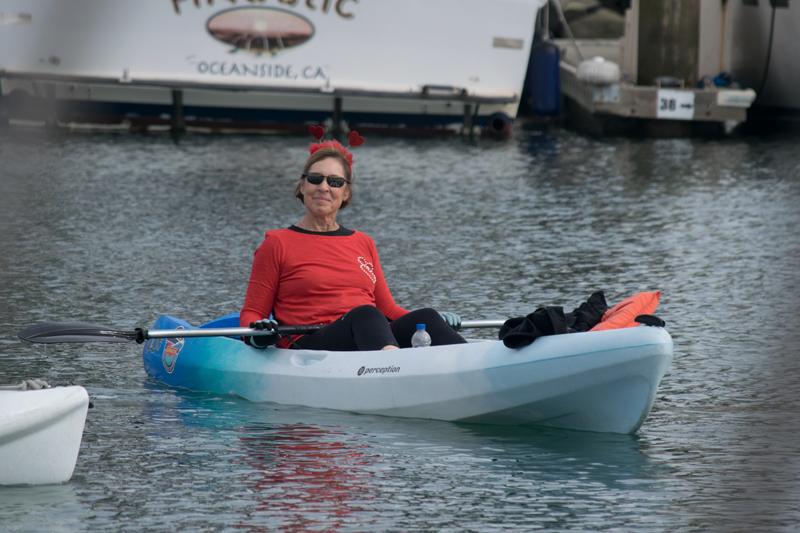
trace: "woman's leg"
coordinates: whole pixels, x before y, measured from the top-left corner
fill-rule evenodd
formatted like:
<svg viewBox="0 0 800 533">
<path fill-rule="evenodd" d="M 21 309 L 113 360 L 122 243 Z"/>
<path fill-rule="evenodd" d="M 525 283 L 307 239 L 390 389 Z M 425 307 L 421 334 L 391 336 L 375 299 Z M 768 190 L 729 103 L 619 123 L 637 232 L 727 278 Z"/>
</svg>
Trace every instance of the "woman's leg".
<svg viewBox="0 0 800 533">
<path fill-rule="evenodd" d="M 294 343 L 293 347 L 305 349 L 313 349 L 339 351 L 381 350 L 388 345 L 399 346 L 386 318 L 375 306 L 365 305 L 354 308 L 339 319 L 308 335 L 303 336 Z"/>
<path fill-rule="evenodd" d="M 425 308 L 412 311 L 396 320 L 391 323 L 391 329 L 395 338 L 400 342 L 399 347 L 411 347 L 410 339 L 416 329 L 416 323 L 424 323 L 427 331 L 431 337 L 432 345 L 440 345 L 464 343 L 467 341 L 457 333 L 454 329 L 449 326 L 437 311 L 431 308 Z"/>
</svg>

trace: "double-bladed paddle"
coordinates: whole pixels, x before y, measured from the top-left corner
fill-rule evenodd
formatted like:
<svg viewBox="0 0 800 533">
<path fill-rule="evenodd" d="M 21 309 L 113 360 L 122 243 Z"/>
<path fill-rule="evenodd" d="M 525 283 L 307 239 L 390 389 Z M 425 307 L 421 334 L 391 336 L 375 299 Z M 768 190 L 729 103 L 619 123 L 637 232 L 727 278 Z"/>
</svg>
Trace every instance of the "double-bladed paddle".
<svg viewBox="0 0 800 533">
<path fill-rule="evenodd" d="M 321 328 L 322 325 L 278 326 L 275 332 L 244 327 L 152 330 L 137 328 L 130 330 L 121 330 L 94 324 L 75 322 L 44 322 L 27 327 L 18 333 L 19 338 L 28 342 L 48 344 L 52 343 L 123 342 L 135 341 L 142 344 L 146 339 L 228 336 L 258 336 L 271 335 L 275 333 L 286 335 L 311 333 Z M 462 322 L 460 328 L 498 328 L 503 325 L 504 320 L 474 320 Z"/>
</svg>

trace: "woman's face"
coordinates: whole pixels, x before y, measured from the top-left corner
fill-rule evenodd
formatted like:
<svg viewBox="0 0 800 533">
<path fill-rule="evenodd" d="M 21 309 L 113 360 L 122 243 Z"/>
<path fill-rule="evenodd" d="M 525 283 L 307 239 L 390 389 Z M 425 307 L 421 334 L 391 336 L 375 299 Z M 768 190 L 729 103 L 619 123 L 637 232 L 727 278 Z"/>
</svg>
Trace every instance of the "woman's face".
<svg viewBox="0 0 800 533">
<path fill-rule="evenodd" d="M 303 202 L 306 210 L 316 217 L 324 217 L 335 216 L 341 207 L 343 201 L 348 200 L 350 195 L 349 183 L 339 188 L 331 187 L 324 178 L 319 185 L 310 184 L 307 179 L 302 179 L 300 191 L 303 195 Z M 346 173 L 342 163 L 337 158 L 329 157 L 316 162 L 308 170 L 307 174 L 320 174 L 324 176 L 332 176 L 345 177 Z"/>
</svg>

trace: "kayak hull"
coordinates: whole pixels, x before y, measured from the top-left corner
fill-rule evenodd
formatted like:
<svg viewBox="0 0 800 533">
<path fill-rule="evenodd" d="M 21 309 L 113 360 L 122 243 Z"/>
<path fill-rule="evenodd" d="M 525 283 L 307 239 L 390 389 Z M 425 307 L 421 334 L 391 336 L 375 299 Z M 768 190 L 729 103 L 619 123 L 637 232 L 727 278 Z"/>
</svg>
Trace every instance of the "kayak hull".
<svg viewBox="0 0 800 533">
<path fill-rule="evenodd" d="M 0 485 L 35 484 L 49 484 L 66 482 L 72 477 L 80 447 L 90 398 L 85 389 L 79 386 L 70 386 L 28 391 L 0 391 Z"/>
<path fill-rule="evenodd" d="M 539 425 L 600 432 L 635 433 L 653 406 L 656 390 L 672 359 L 672 340 L 665 328 L 641 327 L 543 337 L 521 349 L 509 349 L 499 341 L 479 341 L 466 344 L 385 351 L 339 352 L 277 349 L 256 350 L 235 339 L 224 337 L 200 337 L 181 339 L 150 339 L 144 346 L 144 364 L 148 375 L 170 386 L 219 394 L 233 394 L 252 401 L 335 409 L 360 413 L 478 423 L 513 425 Z M 188 322 L 161 315 L 152 329 L 194 328 Z M 219 320 L 205 326 L 219 326 Z"/>
</svg>

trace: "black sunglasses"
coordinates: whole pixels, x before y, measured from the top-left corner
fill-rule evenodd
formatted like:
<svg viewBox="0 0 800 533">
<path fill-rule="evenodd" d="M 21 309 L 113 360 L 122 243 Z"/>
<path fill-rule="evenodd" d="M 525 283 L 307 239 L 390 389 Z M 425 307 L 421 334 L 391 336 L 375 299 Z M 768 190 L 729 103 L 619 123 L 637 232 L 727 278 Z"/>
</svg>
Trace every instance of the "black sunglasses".
<svg viewBox="0 0 800 533">
<path fill-rule="evenodd" d="M 321 184 L 323 180 L 326 180 L 328 185 L 333 188 L 338 188 L 343 187 L 345 183 L 350 183 L 350 180 L 340 176 L 332 175 L 325 176 L 317 173 L 312 173 L 308 174 L 302 174 L 302 178 L 306 179 L 310 184 L 317 185 Z"/>
</svg>

